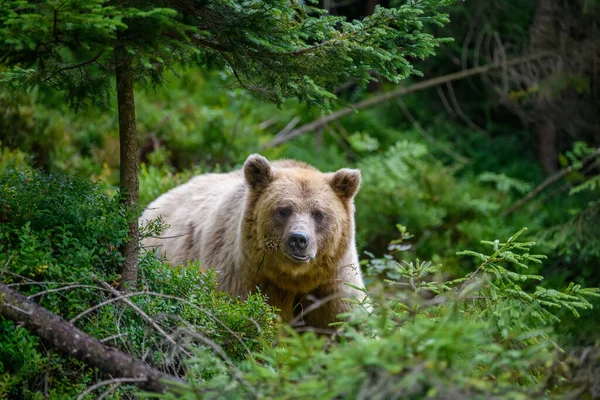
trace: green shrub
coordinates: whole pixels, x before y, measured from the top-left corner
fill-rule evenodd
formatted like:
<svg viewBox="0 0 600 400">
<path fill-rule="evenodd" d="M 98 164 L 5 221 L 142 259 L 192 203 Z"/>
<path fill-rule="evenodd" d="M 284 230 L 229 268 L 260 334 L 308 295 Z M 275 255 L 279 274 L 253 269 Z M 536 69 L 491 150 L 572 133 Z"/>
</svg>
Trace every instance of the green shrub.
<svg viewBox="0 0 600 400">
<path fill-rule="evenodd" d="M 139 201 L 140 207 L 145 207 L 151 202 L 169 190 L 184 183 L 194 176 L 204 172 L 199 168 L 184 171 L 177 173 L 174 168 L 167 165 L 158 166 L 145 164 L 141 164 L 139 172 Z"/>
<path fill-rule="evenodd" d="M 22 151 L 17 149 L 11 149 L 2 146 L 2 142 L 0 140 L 0 170 L 4 170 L 6 168 L 10 166 L 23 169 L 30 168 L 31 164 L 31 157 Z"/>
<path fill-rule="evenodd" d="M 87 333 L 127 352 L 171 374 L 209 376 L 209 372 L 189 369 L 183 361 L 195 352 L 205 352 L 211 347 L 206 343 L 218 343 L 233 362 L 240 363 L 250 352 L 259 351 L 273 340 L 277 328 L 274 310 L 267 305 L 260 294 L 254 294 L 245 301 L 237 300 L 218 290 L 215 271 L 203 271 L 198 264 L 172 267 L 153 252 L 140 253 L 138 290 L 127 298 L 152 319 L 166 334 L 157 332 L 140 313 L 122 301 L 115 302 L 110 289 L 117 280 L 121 256 L 117 249 L 127 238 L 126 218 L 117 196 L 107 196 L 102 187 L 72 177 L 45 175 L 35 171 L 23 172 L 9 168 L 0 173 L 0 280 L 34 300 L 44 307 L 68 320 Z M 0 397 L 31 399 L 44 398 L 45 391 L 51 399 L 71 399 L 101 378 L 99 372 L 74 359 L 54 352 L 44 346 L 24 329 L 0 317 Z"/>
<path fill-rule="evenodd" d="M 550 338 L 549 331 L 538 328 L 552 324 L 556 319 L 551 310 L 563 307 L 574 312 L 590 307 L 587 297 L 600 296 L 598 289 L 586 289 L 572 285 L 562 292 L 538 287 L 529 293 L 519 287 L 525 282 L 542 278 L 513 271 L 538 262 L 544 257 L 530 254 L 532 243 L 517 241 L 522 231 L 502 243 L 498 241 L 485 242 L 493 248 L 488 253 L 462 252 L 480 259 L 479 267 L 464 278 L 450 281 L 439 281 L 440 266 L 417 261 L 393 266 L 395 278 L 371 294 L 370 308 L 359 308 L 349 315 L 350 321 L 343 324 L 337 341 L 310 333 L 302 335 L 289 330 L 276 347 L 266 349 L 239 367 L 227 365 L 223 360 L 205 353 L 197 361 L 200 365 L 217 364 L 221 373 L 204 382 L 193 381 L 190 386 L 176 391 L 186 399 L 206 398 L 266 398 L 373 399 L 428 398 L 451 399 L 471 398 L 482 399 L 497 398 L 524 399 L 564 395 L 573 388 L 568 386 L 566 365 L 556 358 L 556 346 Z"/>
<path fill-rule="evenodd" d="M 479 239 L 511 228 L 497 223 L 496 216 L 500 209 L 499 197 L 505 195 L 471 180 L 457 178 L 455 170 L 432 157 L 427 146 L 419 142 L 401 141 L 384 153 L 370 156 L 357 163 L 363 174 L 363 184 L 356 200 L 356 214 L 359 246 L 380 253 L 385 249 L 390 239 L 396 235 L 395 225 L 399 224 L 409 227 L 417 239 L 412 246 L 413 254 L 439 262 L 443 260 L 449 271 L 458 266 L 458 260 L 452 255 L 456 248 L 472 247 Z"/>
</svg>

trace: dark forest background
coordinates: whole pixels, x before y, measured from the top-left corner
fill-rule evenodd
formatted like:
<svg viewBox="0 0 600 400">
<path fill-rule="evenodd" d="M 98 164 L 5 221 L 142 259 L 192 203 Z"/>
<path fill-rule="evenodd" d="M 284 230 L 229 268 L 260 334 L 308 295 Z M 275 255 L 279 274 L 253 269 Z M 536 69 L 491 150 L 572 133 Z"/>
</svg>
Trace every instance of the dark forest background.
<svg viewBox="0 0 600 400">
<path fill-rule="evenodd" d="M 148 327 L 145 319 L 127 307 L 111 303 L 104 313 L 90 314 L 81 329 L 98 338 L 119 335 L 114 326 L 132 331 L 112 344 L 173 375 L 185 377 L 203 389 L 188 388 L 188 398 L 312 396 L 365 398 L 374 393 L 419 398 L 497 396 L 508 398 L 600 397 L 593 375 L 600 370 L 600 300 L 584 287 L 600 287 L 600 4 L 593 0 L 494 0 L 456 2 L 444 8 L 451 21 L 444 26 L 426 25 L 425 32 L 454 40 L 440 44 L 431 58 L 406 57 L 418 71 L 397 84 L 383 78 L 365 85 L 349 79 L 333 89 L 339 100 L 327 103 L 328 112 L 308 101 L 284 100 L 278 106 L 243 88 L 231 68 L 187 68 L 164 72 L 160 86 L 139 83 L 134 87 L 140 208 L 195 174 L 239 168 L 248 155 L 258 151 L 269 159 L 294 158 L 328 171 L 344 167 L 361 168 L 363 183 L 356 201 L 357 240 L 368 286 L 380 296 L 381 308 L 397 314 L 395 319 L 378 312 L 350 329 L 367 334 L 325 346 L 323 338 L 290 332 L 282 339 L 272 313 L 259 297 L 240 303 L 215 292 L 213 275 L 197 275 L 184 268 L 168 268 L 158 257 L 140 256 L 139 265 L 146 291 L 166 293 L 193 301 L 195 306 L 160 297 L 141 297 L 136 301 L 180 343 L 195 343 L 195 350 L 183 350 Z M 0 221 L 4 222 L 0 245 L 0 279 L 56 313 L 71 318 L 101 300 L 84 290 L 43 294 L 54 286 L 34 285 L 31 281 L 100 285 L 86 280 L 118 281 L 119 248 L 127 239 L 127 214 L 119 203 L 119 124 L 116 96 L 103 105 L 82 101 L 75 111 L 63 91 L 42 85 L 17 86 L 6 78 L 0 92 Z M 107 376 L 73 359 L 63 359 L 23 329 L 0 317 L 0 398 L 70 398 Z M 406 1 L 323 0 L 318 7 L 351 20 L 371 15 L 377 6 L 398 7 Z M 200 356 L 215 346 L 176 336 L 178 322 L 160 319 L 167 314 L 178 314 L 191 321 L 187 328 L 211 338 L 230 355 Z M 455 293 L 465 305 L 463 311 L 427 301 Z M 398 286 L 380 287 L 384 279 L 411 284 L 417 298 L 395 292 Z M 127 382 L 114 381 L 114 399 L 134 396 Z M 354 105 L 361 110 L 319 124 L 325 115 Z M 196 308 L 210 307 L 229 328 L 200 315 Z M 484 280 L 449 283 L 454 292 L 440 283 L 483 275 Z M 512 247 L 509 238 L 526 227 L 517 240 L 531 244 Z M 258 352 L 267 360 L 253 364 L 247 354 Z M 470 282 L 475 292 L 461 297 L 461 290 Z M 197 359 L 191 366 L 182 361 L 193 354 Z M 529 254 L 545 254 L 541 264 Z M 414 278 L 425 285 L 415 290 Z M 211 288 L 198 294 L 196 287 Z M 432 261 L 424 267 L 418 260 Z"/>
</svg>

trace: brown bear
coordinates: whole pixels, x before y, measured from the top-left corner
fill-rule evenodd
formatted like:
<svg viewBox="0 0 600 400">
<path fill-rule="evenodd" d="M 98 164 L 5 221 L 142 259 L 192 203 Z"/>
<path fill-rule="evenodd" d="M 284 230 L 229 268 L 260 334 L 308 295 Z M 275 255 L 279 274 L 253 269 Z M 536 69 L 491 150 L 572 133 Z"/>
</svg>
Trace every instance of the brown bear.
<svg viewBox="0 0 600 400">
<path fill-rule="evenodd" d="M 325 328 L 341 313 L 349 311 L 351 304 L 343 298 L 363 299 L 364 293 L 348 285 L 364 287 L 355 244 L 354 206 L 353 200 L 360 186 L 360 170 L 343 168 L 334 173 L 323 173 L 309 165 L 298 161 L 284 160 L 271 163 L 261 155 L 255 154 L 248 157 L 241 170 L 223 174 L 207 174 L 198 176 L 161 196 L 149 205 L 140 219 L 141 224 L 160 216 L 168 226 L 160 238 L 145 238 L 143 247 L 157 247 L 172 264 L 198 260 L 203 267 L 213 267 L 218 271 L 219 289 L 241 298 L 258 289 L 268 297 L 268 303 L 279 309 L 282 320 L 288 322 L 295 318 L 312 327 Z"/>
</svg>

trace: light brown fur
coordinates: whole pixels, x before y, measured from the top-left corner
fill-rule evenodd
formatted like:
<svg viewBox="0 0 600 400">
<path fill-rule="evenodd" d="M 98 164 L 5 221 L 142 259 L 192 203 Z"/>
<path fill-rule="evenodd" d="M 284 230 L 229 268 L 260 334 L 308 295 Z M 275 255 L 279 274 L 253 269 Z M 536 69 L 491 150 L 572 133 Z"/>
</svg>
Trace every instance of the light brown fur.
<svg viewBox="0 0 600 400">
<path fill-rule="evenodd" d="M 241 170 L 225 174 L 207 174 L 199 176 L 161 196 L 150 204 L 140 219 L 141 224 L 160 216 L 168 226 L 161 238 L 146 238 L 142 244 L 146 247 L 158 247 L 171 263 L 176 264 L 197 260 L 205 267 L 215 267 L 219 272 L 219 288 L 241 298 L 258 289 L 268 296 L 270 304 L 280 309 L 281 319 L 289 322 L 300 311 L 310 306 L 312 298 L 338 297 L 324 303 L 315 310 L 301 317 L 308 326 L 324 328 L 336 320 L 336 315 L 349 310 L 350 304 L 341 298 L 363 298 L 363 293 L 344 284 L 363 286 L 355 244 L 354 208 L 353 199 L 361 182 L 358 170 L 343 169 L 335 173 L 322 173 L 307 164 L 290 160 L 285 160 L 269 163 L 263 156 L 251 155 Z M 289 235 L 297 231 L 305 232 L 309 243 L 301 255 L 310 256 L 309 261 L 297 261 L 291 252 L 288 241 Z M 290 216 L 284 218 L 279 210 L 289 208 Z"/>
</svg>

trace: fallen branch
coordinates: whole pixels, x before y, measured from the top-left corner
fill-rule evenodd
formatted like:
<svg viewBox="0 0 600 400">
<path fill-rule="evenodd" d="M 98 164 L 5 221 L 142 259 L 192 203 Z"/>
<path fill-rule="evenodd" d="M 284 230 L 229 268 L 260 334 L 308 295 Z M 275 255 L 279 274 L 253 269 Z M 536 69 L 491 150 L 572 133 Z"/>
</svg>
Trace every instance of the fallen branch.
<svg viewBox="0 0 600 400">
<path fill-rule="evenodd" d="M 541 183 L 537 187 L 516 203 L 503 212 L 502 216 L 506 217 L 523 206 L 531 200 L 548 187 L 552 185 L 571 172 L 576 169 L 575 165 L 572 165 L 551 176 Z M 581 161 L 582 165 L 599 156 L 600 156 L 600 148 L 597 148 L 594 153 L 588 156 Z"/>
<path fill-rule="evenodd" d="M 127 298 L 122 296 L 123 294 L 115 289 L 111 286 L 105 282 L 100 282 L 104 287 L 109 290 L 119 299 L 124 302 L 135 311 L 147 322 L 154 327 L 154 329 L 160 333 L 167 341 L 177 348 L 181 347 L 176 341 L 149 316 L 142 310 L 136 305 Z M 188 356 L 190 357 L 193 355 L 185 349 L 180 349 Z"/>
<path fill-rule="evenodd" d="M 282 137 L 284 137 L 290 133 L 300 120 L 299 116 L 295 116 L 282 130 L 275 135 L 275 138 Z"/>
<path fill-rule="evenodd" d="M 147 391 L 162 393 L 166 390 L 165 382 L 181 382 L 180 379 L 157 370 L 131 356 L 111 347 L 105 345 L 98 340 L 88 335 L 60 317 L 31 301 L 21 294 L 0 283 L 0 314 L 24 327 L 50 345 L 67 355 L 77 358 L 90 366 L 95 367 L 104 373 L 117 378 L 132 379 L 135 385 Z"/>
<path fill-rule="evenodd" d="M 334 121 L 342 118 L 358 110 L 369 108 L 397 97 L 453 81 L 488 72 L 488 71 L 501 68 L 506 68 L 542 58 L 551 55 L 551 53 L 540 53 L 516 58 L 500 63 L 494 63 L 469 69 L 419 82 L 415 84 L 397 89 L 359 102 L 330 114 L 321 117 L 312 122 L 295 129 L 284 136 L 275 138 L 262 147 L 265 149 L 277 146 L 289 141 L 294 138 L 308 132 L 314 131 Z"/>
</svg>

